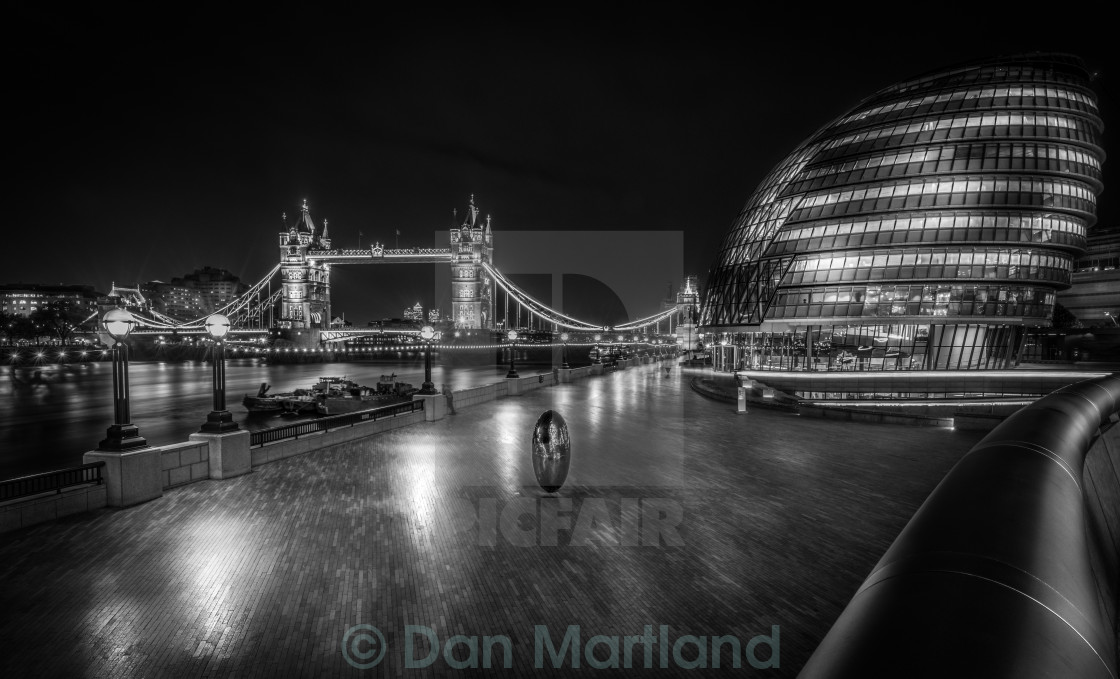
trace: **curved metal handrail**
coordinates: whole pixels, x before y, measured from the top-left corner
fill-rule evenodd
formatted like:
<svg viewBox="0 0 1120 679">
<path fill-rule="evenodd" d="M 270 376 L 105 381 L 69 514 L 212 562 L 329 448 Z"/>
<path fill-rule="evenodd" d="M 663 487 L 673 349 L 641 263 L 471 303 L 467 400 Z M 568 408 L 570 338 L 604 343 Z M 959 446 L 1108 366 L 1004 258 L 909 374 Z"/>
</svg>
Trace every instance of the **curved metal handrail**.
<svg viewBox="0 0 1120 679">
<path fill-rule="evenodd" d="M 1020 409 L 982 439 L 950 471 L 921 506 L 866 579 L 800 673 L 798 677 L 915 677 L 1118 678 L 1115 603 L 1117 573 L 1094 572 L 1094 549 L 1115 550 L 1115 545 L 1094 546 L 1088 529 L 1082 471 L 1088 451 L 1100 433 L 1111 425 L 1120 406 L 1120 373 L 1069 385 Z"/>
</svg>

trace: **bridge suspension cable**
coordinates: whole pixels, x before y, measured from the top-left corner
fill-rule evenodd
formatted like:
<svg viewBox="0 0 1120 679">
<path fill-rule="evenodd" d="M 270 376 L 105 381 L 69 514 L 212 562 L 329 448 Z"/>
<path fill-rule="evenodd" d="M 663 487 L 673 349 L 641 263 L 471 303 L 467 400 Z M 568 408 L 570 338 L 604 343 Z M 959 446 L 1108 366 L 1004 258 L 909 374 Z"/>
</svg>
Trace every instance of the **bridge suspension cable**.
<svg viewBox="0 0 1120 679">
<path fill-rule="evenodd" d="M 629 330 L 641 328 L 656 324 L 678 312 L 677 307 L 674 307 L 659 313 L 640 319 L 613 327 L 614 330 Z"/>
<path fill-rule="evenodd" d="M 251 307 L 246 307 L 235 315 L 230 316 L 231 324 L 236 325 L 240 322 L 249 323 L 255 316 L 258 320 L 262 320 L 264 310 L 269 308 L 277 302 L 282 297 L 283 289 L 274 292 L 262 301 Z"/>
<path fill-rule="evenodd" d="M 496 269 L 483 261 L 482 266 L 485 271 L 491 275 L 499 286 L 521 306 L 525 308 L 528 312 L 547 322 L 570 329 L 579 330 L 605 330 L 605 326 L 588 323 L 565 315 L 545 305 L 515 285 Z"/>
<path fill-rule="evenodd" d="M 520 305 L 530 312 L 543 320 L 566 328 L 578 330 L 634 330 L 654 325 L 670 317 L 679 311 L 676 306 L 649 316 L 612 327 L 594 324 L 579 320 L 563 314 L 543 304 L 516 286 L 495 268 L 487 263 L 482 263 L 483 267 L 494 279 L 497 284 Z"/>
<path fill-rule="evenodd" d="M 165 315 L 158 311 L 154 309 L 149 309 L 149 313 L 157 320 L 165 323 L 173 325 L 179 322 L 174 319 Z"/>
</svg>

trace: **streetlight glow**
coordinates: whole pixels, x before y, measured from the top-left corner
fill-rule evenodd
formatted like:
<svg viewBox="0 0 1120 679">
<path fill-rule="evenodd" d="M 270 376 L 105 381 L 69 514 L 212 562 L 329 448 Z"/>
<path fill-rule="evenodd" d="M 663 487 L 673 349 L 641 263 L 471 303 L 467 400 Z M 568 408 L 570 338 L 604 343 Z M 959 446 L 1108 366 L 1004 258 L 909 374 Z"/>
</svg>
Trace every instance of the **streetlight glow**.
<svg viewBox="0 0 1120 679">
<path fill-rule="evenodd" d="M 125 340 L 132 330 L 138 323 L 133 315 L 125 309 L 116 308 L 107 312 L 102 319 L 103 326 L 109 335 L 118 342 Z"/>
<path fill-rule="evenodd" d="M 216 340 L 220 339 L 226 335 L 230 328 L 230 322 L 227 317 L 219 313 L 215 313 L 206 318 L 204 325 L 210 336 Z"/>
</svg>

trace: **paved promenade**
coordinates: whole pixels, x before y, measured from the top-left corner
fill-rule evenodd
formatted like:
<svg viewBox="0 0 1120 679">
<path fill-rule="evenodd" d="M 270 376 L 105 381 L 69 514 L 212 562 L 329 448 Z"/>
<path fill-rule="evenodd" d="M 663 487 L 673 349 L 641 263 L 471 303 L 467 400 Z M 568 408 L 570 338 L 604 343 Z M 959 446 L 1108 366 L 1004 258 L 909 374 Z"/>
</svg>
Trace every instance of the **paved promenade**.
<svg viewBox="0 0 1120 679">
<path fill-rule="evenodd" d="M 981 433 L 812 419 L 765 409 L 738 416 L 728 404 L 707 400 L 688 387 L 690 373 L 645 366 L 482 404 L 435 421 L 259 467 L 251 474 L 227 481 L 209 480 L 171 490 L 155 501 L 123 510 L 107 509 L 0 535 L 0 677 L 202 677 L 526 675 L 663 676 L 681 674 L 703 645 L 706 665 L 741 663 L 740 676 L 793 677 L 914 510 Z M 552 497 L 536 487 L 529 453 L 532 424 L 548 408 L 562 413 L 571 429 L 573 457 L 567 484 Z M 454 669 L 472 663 L 470 638 L 476 636 L 474 661 L 511 669 Z M 728 640 L 711 653 L 715 636 L 735 636 L 739 651 Z M 617 649 L 618 670 L 592 667 L 610 663 L 612 643 Z M 544 670 L 534 670 L 536 647 L 543 647 Z"/>
</svg>

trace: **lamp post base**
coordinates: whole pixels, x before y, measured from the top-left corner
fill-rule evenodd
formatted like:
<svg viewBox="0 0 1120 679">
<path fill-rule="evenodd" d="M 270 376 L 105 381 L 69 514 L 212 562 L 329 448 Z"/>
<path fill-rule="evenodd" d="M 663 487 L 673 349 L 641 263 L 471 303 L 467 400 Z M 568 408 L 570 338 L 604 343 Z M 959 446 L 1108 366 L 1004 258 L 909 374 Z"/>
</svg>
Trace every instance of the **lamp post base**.
<svg viewBox="0 0 1120 679">
<path fill-rule="evenodd" d="M 437 395 L 438 393 L 434 388 L 434 383 L 428 381 L 422 382 L 421 388 L 416 394 L 423 395 Z"/>
<path fill-rule="evenodd" d="M 107 438 L 98 443 L 98 450 L 107 451 L 119 451 L 147 447 L 147 442 L 145 438 L 139 436 L 137 427 L 132 424 L 114 424 L 107 429 Z"/>
<path fill-rule="evenodd" d="M 232 413 L 228 411 L 212 411 L 207 416 L 207 421 L 200 427 L 200 432 L 207 433 L 224 433 L 239 430 L 238 424 L 232 420 Z"/>
<path fill-rule="evenodd" d="M 511 368 L 507 373 L 506 377 L 507 379 L 512 378 L 519 378 L 519 375 L 514 368 Z"/>
</svg>

